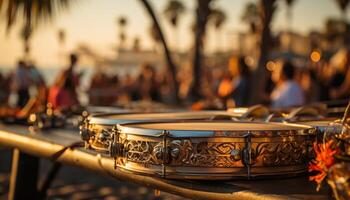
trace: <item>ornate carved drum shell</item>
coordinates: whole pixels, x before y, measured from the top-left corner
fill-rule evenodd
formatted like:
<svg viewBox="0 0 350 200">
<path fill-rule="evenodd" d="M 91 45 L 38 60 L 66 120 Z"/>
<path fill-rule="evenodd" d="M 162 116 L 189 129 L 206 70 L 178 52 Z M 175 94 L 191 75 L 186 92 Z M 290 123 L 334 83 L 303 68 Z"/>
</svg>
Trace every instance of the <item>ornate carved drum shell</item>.
<svg viewBox="0 0 350 200">
<path fill-rule="evenodd" d="M 80 128 L 80 133 L 82 138 L 86 143 L 86 147 L 91 148 L 100 152 L 105 153 L 109 153 L 109 146 L 112 140 L 111 135 L 112 130 L 115 125 L 119 124 L 137 122 L 157 121 L 172 120 L 207 120 L 215 118 L 223 118 L 230 119 L 233 117 L 237 117 L 237 114 L 224 111 L 198 111 L 194 112 L 178 112 L 156 113 L 124 113 L 94 114 L 89 116 L 85 119 L 83 124 Z"/>
<path fill-rule="evenodd" d="M 114 136 L 113 151 L 119 168 L 130 172 L 179 179 L 203 179 L 207 180 L 216 179 L 249 178 L 277 176 L 288 176 L 306 172 L 309 159 L 312 154 L 312 144 L 315 138 L 314 129 L 309 126 L 293 124 L 246 122 L 197 122 L 163 122 L 135 123 L 118 125 Z"/>
</svg>

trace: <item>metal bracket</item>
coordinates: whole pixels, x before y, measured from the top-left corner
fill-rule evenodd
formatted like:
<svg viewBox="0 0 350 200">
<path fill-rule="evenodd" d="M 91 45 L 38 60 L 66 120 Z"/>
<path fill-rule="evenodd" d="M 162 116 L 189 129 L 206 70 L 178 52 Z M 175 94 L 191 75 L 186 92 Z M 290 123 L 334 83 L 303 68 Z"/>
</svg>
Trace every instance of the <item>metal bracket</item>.
<svg viewBox="0 0 350 200">
<path fill-rule="evenodd" d="M 251 176 L 252 157 L 251 146 L 251 133 L 249 130 L 245 138 L 245 146 L 243 150 L 242 160 L 244 165 L 247 167 L 247 174 L 249 180 Z"/>
<path fill-rule="evenodd" d="M 84 115 L 83 116 L 82 125 L 79 126 L 79 132 L 82 140 L 84 140 L 87 144 L 90 139 L 91 135 L 90 134 L 89 125 L 89 121 L 88 116 Z"/>
<path fill-rule="evenodd" d="M 168 152 L 169 152 L 168 150 L 167 139 L 169 135 L 169 132 L 165 130 L 164 129 L 161 135 L 161 136 L 163 139 L 163 151 L 162 168 L 162 177 L 165 178 L 166 176 L 166 164 L 168 164 L 169 160 L 169 156 Z"/>
<path fill-rule="evenodd" d="M 122 151 L 122 145 L 119 141 L 120 135 L 119 131 L 116 125 L 114 126 L 113 126 L 111 135 L 112 139 L 109 145 L 109 153 L 112 158 L 114 158 L 114 169 L 117 169 L 117 160 L 120 155 L 121 157 Z"/>
</svg>

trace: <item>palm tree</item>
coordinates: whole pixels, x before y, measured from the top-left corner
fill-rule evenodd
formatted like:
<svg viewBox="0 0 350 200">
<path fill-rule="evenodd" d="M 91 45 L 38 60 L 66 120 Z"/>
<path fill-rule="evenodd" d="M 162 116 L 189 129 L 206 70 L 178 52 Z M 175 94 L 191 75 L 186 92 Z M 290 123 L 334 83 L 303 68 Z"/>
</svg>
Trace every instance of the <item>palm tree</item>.
<svg viewBox="0 0 350 200">
<path fill-rule="evenodd" d="M 40 0 L 0 0 L 0 8 L 5 12 L 4 14 L 6 18 L 7 24 L 7 30 L 11 29 L 12 25 L 20 21 L 24 22 L 25 26 L 30 27 L 34 27 L 40 23 L 44 22 L 49 21 L 54 17 L 61 11 L 68 9 L 72 1 L 73 0 L 44 0 L 46 1 Z M 18 19 L 20 15 L 23 19 Z"/>
<path fill-rule="evenodd" d="M 153 23 L 149 28 L 149 32 L 150 36 L 153 41 L 154 45 L 154 49 L 159 49 L 157 48 L 160 43 L 161 45 L 161 40 L 155 25 Z"/>
<path fill-rule="evenodd" d="M 217 44 L 216 51 L 219 52 L 220 42 L 221 41 L 220 32 L 221 29 L 223 24 L 225 23 L 227 19 L 226 15 L 222 10 L 218 9 L 213 9 L 211 12 L 209 21 L 210 20 L 211 20 L 216 30 L 217 34 L 216 39 L 217 37 Z"/>
<path fill-rule="evenodd" d="M 329 18 L 327 19 L 326 19 L 324 27 L 325 27 L 325 36 L 331 46 L 333 44 L 331 43 L 336 43 L 339 41 L 340 41 L 344 44 L 349 44 L 349 25 L 342 20 L 343 19 L 333 18 Z"/>
<path fill-rule="evenodd" d="M 17 0 L 0 0 L 0 15 L 5 16 L 7 24 L 6 25 L 7 32 L 9 32 L 14 24 L 19 22 L 23 22 L 23 27 L 21 31 L 20 36 L 24 44 L 24 55 L 26 59 L 29 56 L 30 50 L 30 39 L 32 36 L 33 31 L 39 24 L 50 21 L 60 12 L 67 9 L 71 5 L 72 0 Z"/>
<path fill-rule="evenodd" d="M 345 27 L 347 26 L 346 13 L 350 0 L 336 0 L 336 2 L 341 12 L 342 16 L 342 21 L 344 28 L 345 29 L 346 29 Z M 343 42 L 343 43 L 347 43 L 348 41 L 347 35 L 345 31 L 344 34 L 341 35 Z"/>
<path fill-rule="evenodd" d="M 327 18 L 325 22 L 325 31 L 326 37 L 329 42 L 332 42 L 338 38 L 343 34 L 342 25 L 342 21 L 336 18 Z"/>
<path fill-rule="evenodd" d="M 60 62 L 62 61 L 65 56 L 65 49 L 66 35 L 66 31 L 62 28 L 60 29 L 59 29 L 57 33 L 57 37 L 60 48 L 59 52 L 58 53 L 58 57 L 57 57 L 58 59 L 57 64 L 63 64 L 61 65 L 65 64 Z"/>
<path fill-rule="evenodd" d="M 139 51 L 141 48 L 141 41 L 139 37 L 138 36 L 134 38 L 133 43 L 133 50 L 135 51 Z"/>
<path fill-rule="evenodd" d="M 163 49 L 166 59 L 168 68 L 171 73 L 172 81 L 174 90 L 176 94 L 176 102 L 178 102 L 178 84 L 176 80 L 176 75 L 177 73 L 176 66 L 174 63 L 169 50 L 166 40 L 157 18 L 151 5 L 148 1 L 149 0 L 139 0 L 141 4 L 142 4 L 152 20 L 157 33 L 158 33 Z"/>
<path fill-rule="evenodd" d="M 185 12 L 185 7 L 181 1 L 175 0 L 170 0 L 163 11 L 165 16 L 166 17 L 173 28 L 175 33 L 177 28 L 179 16 Z M 176 36 L 176 41 L 175 39 L 176 44 L 179 44 L 178 37 Z M 177 35 L 179 34 L 175 34 Z M 178 48 L 177 46 L 176 48 Z"/>
<path fill-rule="evenodd" d="M 26 59 L 30 58 L 29 57 L 30 51 L 30 39 L 32 35 L 32 31 L 33 31 L 31 27 L 29 26 L 23 26 L 23 27 L 20 33 L 20 37 L 23 43 L 24 57 Z"/>
<path fill-rule="evenodd" d="M 210 20 L 212 20 L 216 29 L 220 29 L 224 23 L 225 23 L 227 18 L 226 15 L 222 10 L 218 9 L 213 9 L 211 12 L 210 16 Z"/>
<path fill-rule="evenodd" d="M 249 25 L 251 33 L 256 33 L 258 24 L 259 24 L 260 18 L 259 14 L 259 10 L 257 4 L 251 2 L 246 4 L 245 9 L 241 17 L 241 20 Z"/>
<path fill-rule="evenodd" d="M 121 49 L 125 48 L 125 47 L 126 36 L 125 29 L 128 23 L 127 18 L 123 16 L 122 16 L 118 18 L 117 21 L 119 28 L 119 48 Z"/>
<path fill-rule="evenodd" d="M 277 6 L 276 4 L 277 0 L 259 0 L 259 6 L 261 26 L 258 31 L 259 31 L 260 40 L 259 49 L 259 56 L 257 68 L 254 72 L 253 77 L 253 88 L 256 88 L 252 92 L 251 97 L 252 104 L 261 103 L 264 93 L 267 80 L 267 75 L 266 64 L 268 60 L 271 41 L 271 30 L 270 26 L 273 19 L 274 14 L 276 10 Z"/>
<path fill-rule="evenodd" d="M 336 0 L 336 2 L 338 6 L 342 13 L 342 17 L 345 22 L 346 20 L 346 11 L 349 4 L 350 0 Z"/>
<path fill-rule="evenodd" d="M 292 7 L 295 2 L 295 0 L 285 0 L 287 7 L 287 16 L 286 14 L 287 19 L 287 23 L 289 31 L 292 31 L 289 29 L 291 29 L 292 13 Z"/>
<path fill-rule="evenodd" d="M 291 34 L 292 30 L 292 6 L 295 2 L 295 0 L 285 0 L 285 1 L 287 5 L 287 10 L 286 14 L 287 12 L 286 18 L 287 16 L 287 27 L 288 31 L 287 29 L 290 38 L 288 46 L 289 51 L 291 51 L 291 47 L 293 42 L 292 39 L 293 39 L 292 36 L 292 32 Z"/>
<path fill-rule="evenodd" d="M 202 62 L 203 42 L 203 38 L 205 34 L 206 28 L 207 23 L 212 10 L 211 8 L 211 4 L 213 0 L 197 0 L 196 17 L 196 21 L 194 29 L 194 47 L 193 68 L 193 84 L 191 90 L 194 99 L 199 99 L 201 96 L 200 92 L 201 88 L 201 72 Z"/>
<path fill-rule="evenodd" d="M 64 29 L 59 29 L 57 35 L 59 44 L 62 46 L 64 46 L 66 38 L 66 33 Z"/>
</svg>

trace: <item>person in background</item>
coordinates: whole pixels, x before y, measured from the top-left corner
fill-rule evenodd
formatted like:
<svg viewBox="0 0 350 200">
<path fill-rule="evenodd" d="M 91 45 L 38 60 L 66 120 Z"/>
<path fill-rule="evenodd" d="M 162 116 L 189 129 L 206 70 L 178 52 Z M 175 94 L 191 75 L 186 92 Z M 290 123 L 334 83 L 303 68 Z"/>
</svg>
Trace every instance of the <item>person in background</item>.
<svg viewBox="0 0 350 200">
<path fill-rule="evenodd" d="M 191 84 L 193 80 L 192 71 L 190 68 L 188 68 L 182 67 L 184 68 L 180 68 L 176 76 L 177 77 L 177 81 L 179 85 L 179 89 L 178 94 L 179 98 L 184 102 L 189 100 L 191 95 L 190 94 Z"/>
<path fill-rule="evenodd" d="M 304 95 L 305 99 L 305 103 L 309 103 L 318 102 L 320 99 L 320 86 L 317 82 L 317 78 L 315 72 L 307 68 L 305 68 L 300 72 L 298 77 L 298 81 L 300 85 L 303 90 Z"/>
<path fill-rule="evenodd" d="M 42 85 L 46 85 L 45 81 L 42 75 L 37 68 L 33 63 L 29 63 L 28 65 L 28 69 L 30 73 L 31 81 L 32 79 L 32 84 L 37 87 L 41 86 Z"/>
<path fill-rule="evenodd" d="M 245 62 L 244 57 L 240 57 L 238 62 L 237 69 L 237 73 L 233 81 L 234 87 L 235 88 L 232 94 L 232 96 L 234 100 L 237 107 L 246 106 L 248 106 L 247 105 L 249 101 L 250 89 L 250 85 L 249 85 L 251 77 L 251 73 L 249 67 Z"/>
<path fill-rule="evenodd" d="M 341 99 L 348 98 L 350 94 L 350 50 L 346 50 L 346 55 L 343 62 L 343 66 L 340 67 L 331 80 L 330 84 L 330 88 L 329 95 L 331 99 Z"/>
<path fill-rule="evenodd" d="M 77 65 L 78 61 L 78 55 L 73 53 L 70 56 L 70 64 L 68 68 L 63 72 L 62 76 L 65 76 L 61 79 L 65 79 L 66 77 L 67 84 L 70 88 L 69 89 L 73 99 L 75 99 L 76 102 L 78 102 L 77 88 L 78 88 L 80 81 L 80 75 L 75 72 L 75 69 Z"/>
<path fill-rule="evenodd" d="M 94 105 L 101 105 L 102 101 L 101 96 L 102 90 L 105 86 L 106 77 L 105 76 L 99 68 L 97 68 L 97 70 L 93 75 L 91 80 L 90 87 L 88 92 L 89 96 L 89 104 Z"/>
<path fill-rule="evenodd" d="M 156 97 L 159 101 L 163 103 L 172 104 L 174 103 L 174 99 L 176 99 L 176 94 L 174 90 L 172 88 L 172 84 L 171 82 L 172 78 L 169 73 L 165 70 L 158 70 L 157 72 L 156 70 L 155 81 L 155 87 L 158 88 L 158 93 Z"/>
<path fill-rule="evenodd" d="M 30 96 L 29 89 L 32 83 L 31 82 L 31 78 L 30 71 L 25 62 L 21 60 L 17 63 L 17 67 L 13 75 L 12 80 L 12 88 L 18 95 L 17 106 L 22 108 L 26 105 L 30 98 Z"/>
<path fill-rule="evenodd" d="M 290 62 L 285 62 L 282 66 L 276 67 L 272 74 L 272 79 L 275 83 L 276 85 L 274 89 L 271 94 L 271 106 L 275 108 L 282 108 L 302 105 L 305 101 L 303 92 L 300 86 L 294 79 L 295 72 L 295 68 L 293 64 Z"/>
<path fill-rule="evenodd" d="M 53 109 L 63 111 L 71 109 L 74 105 L 79 105 L 79 103 L 74 95 L 75 95 L 75 91 L 73 91 L 74 86 L 72 81 L 71 81 L 69 76 L 60 76 L 59 78 L 51 88 L 50 88 L 48 96 L 48 102 L 52 107 Z"/>
<path fill-rule="evenodd" d="M 133 84 L 134 86 L 135 77 L 133 77 L 129 74 L 127 74 L 122 78 L 121 83 L 121 89 L 119 94 L 118 95 L 118 102 L 127 103 L 137 98 L 136 90 L 134 90 Z"/>
<path fill-rule="evenodd" d="M 349 68 L 346 73 L 345 79 L 342 84 L 337 87 L 331 87 L 330 92 L 330 97 L 332 100 L 343 99 L 348 98 L 350 95 L 350 68 Z"/>
<path fill-rule="evenodd" d="M 8 105 L 8 101 L 10 93 L 10 87 L 11 77 L 2 73 L 0 73 L 0 106 Z"/>
<path fill-rule="evenodd" d="M 50 103 L 54 109 L 56 109 L 63 110 L 68 109 L 75 105 L 79 105 L 78 97 L 77 92 L 76 90 L 79 84 L 79 75 L 77 75 L 74 71 L 75 68 L 78 61 L 78 56 L 75 54 L 71 54 L 70 57 L 70 63 L 69 67 L 60 74 L 56 80 L 54 85 L 50 88 L 48 98 L 48 103 Z"/>
<path fill-rule="evenodd" d="M 331 82 L 333 78 L 334 73 L 336 73 L 334 67 L 331 66 L 329 61 L 327 60 L 320 60 L 319 62 L 310 64 L 309 65 L 312 71 L 315 75 L 315 81 L 317 85 L 319 88 L 319 95 L 318 99 L 321 101 L 329 101 L 330 99 L 330 88 Z"/>
<path fill-rule="evenodd" d="M 229 68 L 230 74 L 228 74 L 224 75 L 223 79 L 220 84 L 218 90 L 218 95 L 221 97 L 225 98 L 232 97 L 233 100 L 236 107 L 246 106 L 249 102 L 250 88 L 249 82 L 250 82 L 251 75 L 250 70 L 248 66 L 245 62 L 243 57 L 238 58 L 240 59 L 235 58 L 231 59 L 229 64 Z"/>
<path fill-rule="evenodd" d="M 47 98 L 47 94 L 48 90 L 44 78 L 40 72 L 34 64 L 29 64 L 28 67 L 30 71 L 30 74 L 33 86 L 36 88 L 36 98 L 38 106 L 45 106 L 46 104 Z"/>
<path fill-rule="evenodd" d="M 138 78 L 138 85 L 137 87 L 139 91 L 139 96 L 141 100 L 158 101 L 160 100 L 160 97 L 157 84 L 155 78 L 156 78 L 156 74 L 155 70 L 152 65 L 148 64 L 144 64 L 142 67 L 142 70 L 140 75 Z"/>
<path fill-rule="evenodd" d="M 45 81 L 43 77 L 34 64 L 30 63 L 28 63 L 28 69 L 31 82 L 30 88 L 31 92 L 31 97 L 24 107 L 18 112 L 16 113 L 16 117 L 22 119 L 26 118 L 32 113 L 40 112 L 44 110 L 45 110 L 47 101 L 47 89 Z"/>
</svg>

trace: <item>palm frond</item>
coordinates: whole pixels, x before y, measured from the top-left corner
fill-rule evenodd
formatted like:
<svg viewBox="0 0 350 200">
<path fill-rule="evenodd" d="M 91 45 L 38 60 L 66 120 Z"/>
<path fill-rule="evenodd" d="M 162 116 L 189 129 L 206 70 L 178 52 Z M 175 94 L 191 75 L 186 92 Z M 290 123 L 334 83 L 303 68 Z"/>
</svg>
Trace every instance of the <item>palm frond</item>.
<svg viewBox="0 0 350 200">
<path fill-rule="evenodd" d="M 226 14 L 220 9 L 212 9 L 209 19 L 210 20 L 212 21 L 215 27 L 215 28 L 220 29 L 222 25 L 226 22 L 227 18 Z"/>
<path fill-rule="evenodd" d="M 165 16 L 175 28 L 177 26 L 177 22 L 180 15 L 185 12 L 186 9 L 184 5 L 181 1 L 177 0 L 170 0 L 168 4 L 166 6 L 163 12 Z"/>
<path fill-rule="evenodd" d="M 60 12 L 68 9 L 73 1 L 77 0 L 0 0 L 0 14 L 4 14 L 6 18 L 7 24 L 6 28 L 9 30 L 11 29 L 12 25 L 21 21 L 27 26 L 36 26 L 41 23 L 45 22 L 50 21 Z"/>
<path fill-rule="evenodd" d="M 344 12 L 345 12 L 350 1 L 350 0 L 336 0 L 336 2 L 340 9 Z"/>
</svg>

